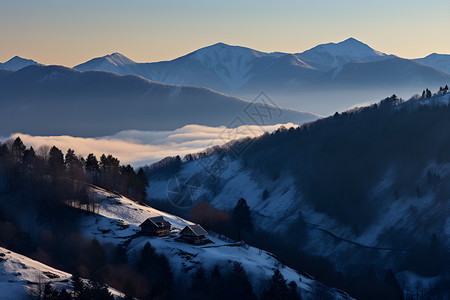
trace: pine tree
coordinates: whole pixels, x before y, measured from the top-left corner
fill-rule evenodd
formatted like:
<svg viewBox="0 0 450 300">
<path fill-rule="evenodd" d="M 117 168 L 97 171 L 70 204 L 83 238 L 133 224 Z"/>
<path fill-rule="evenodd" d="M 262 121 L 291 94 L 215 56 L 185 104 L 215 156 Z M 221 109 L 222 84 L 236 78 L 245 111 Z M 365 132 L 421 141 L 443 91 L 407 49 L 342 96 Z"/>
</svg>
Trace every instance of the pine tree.
<svg viewBox="0 0 450 300">
<path fill-rule="evenodd" d="M 245 199 L 241 198 L 240 198 L 238 202 L 233 211 L 232 219 L 233 223 L 234 226 L 237 232 L 237 237 L 239 241 L 241 238 L 241 234 L 242 230 L 245 230 L 250 232 L 253 230 L 253 226 L 251 218 L 250 210 Z"/>
<path fill-rule="evenodd" d="M 266 291 L 264 292 L 263 297 L 264 300 L 283 300 L 287 299 L 288 295 L 288 289 L 285 278 L 284 277 L 281 272 L 277 269 L 276 269 L 269 283 L 269 285 Z"/>
<path fill-rule="evenodd" d="M 250 282 L 246 272 L 241 263 L 234 262 L 230 271 L 225 279 L 226 288 L 224 292 L 225 299 L 242 300 L 248 300 L 257 299 L 253 291 L 252 286 Z"/>
<path fill-rule="evenodd" d="M 60 149 L 56 148 L 58 147 L 53 146 L 50 150 L 49 155 L 49 159 L 48 161 L 49 165 L 50 173 L 54 178 L 62 176 L 64 173 L 64 156 Z"/>
<path fill-rule="evenodd" d="M 11 152 L 12 154 L 14 159 L 18 162 L 22 162 L 23 156 L 26 149 L 26 147 L 19 136 L 14 141 L 11 146 Z"/>
<path fill-rule="evenodd" d="M 100 171 L 100 168 L 99 163 L 96 157 L 93 153 L 90 153 L 87 157 L 85 162 L 85 166 L 86 170 L 90 176 L 91 181 L 93 184 L 97 184 L 98 182 L 98 175 Z"/>
</svg>

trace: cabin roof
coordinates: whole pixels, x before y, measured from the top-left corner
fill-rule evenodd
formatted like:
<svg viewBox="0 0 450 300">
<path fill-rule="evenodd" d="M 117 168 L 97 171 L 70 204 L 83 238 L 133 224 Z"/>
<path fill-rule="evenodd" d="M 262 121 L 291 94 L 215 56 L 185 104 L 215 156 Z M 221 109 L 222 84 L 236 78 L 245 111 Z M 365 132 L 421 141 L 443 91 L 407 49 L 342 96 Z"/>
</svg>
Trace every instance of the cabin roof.
<svg viewBox="0 0 450 300">
<path fill-rule="evenodd" d="M 168 221 L 162 216 L 159 216 L 155 217 L 148 218 L 140 225 L 141 227 L 144 223 L 149 222 L 156 226 L 158 228 L 169 226 L 170 228 L 171 224 L 169 221 Z"/>
<path fill-rule="evenodd" d="M 201 227 L 200 225 L 197 224 L 193 225 L 187 225 L 181 232 L 182 235 L 185 231 L 189 230 L 196 236 L 200 236 L 208 234 L 206 230 Z"/>
</svg>

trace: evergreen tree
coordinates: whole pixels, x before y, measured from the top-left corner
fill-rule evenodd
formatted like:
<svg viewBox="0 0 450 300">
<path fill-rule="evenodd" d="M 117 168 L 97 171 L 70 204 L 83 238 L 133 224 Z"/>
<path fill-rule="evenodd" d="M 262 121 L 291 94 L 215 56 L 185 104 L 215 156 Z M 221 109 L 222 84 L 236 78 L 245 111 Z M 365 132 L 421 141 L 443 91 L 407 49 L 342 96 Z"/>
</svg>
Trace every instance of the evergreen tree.
<svg viewBox="0 0 450 300">
<path fill-rule="evenodd" d="M 253 224 L 251 218 L 250 210 L 245 199 L 241 198 L 240 198 L 238 202 L 233 211 L 232 219 L 233 223 L 234 226 L 237 232 L 237 237 L 239 241 L 241 238 L 241 234 L 242 230 L 245 230 L 251 232 L 253 229 Z"/>
<path fill-rule="evenodd" d="M 288 289 L 285 278 L 284 277 L 281 272 L 277 269 L 276 269 L 269 283 L 269 285 L 266 291 L 264 292 L 263 297 L 264 300 L 283 300 L 287 299 L 288 295 Z"/>
<path fill-rule="evenodd" d="M 252 286 L 250 282 L 246 272 L 241 263 L 234 262 L 232 266 L 230 271 L 225 279 L 226 288 L 224 291 L 225 299 L 242 300 L 248 300 L 257 299 L 253 291 Z"/>
<path fill-rule="evenodd" d="M 50 171 L 50 173 L 54 178 L 62 176 L 64 173 L 64 156 L 61 150 L 59 149 L 55 146 L 54 146 L 50 149 L 49 154 L 49 158 L 48 162 Z"/>
<path fill-rule="evenodd" d="M 26 147 L 19 136 L 14 141 L 11 146 L 11 152 L 12 154 L 14 159 L 18 162 L 22 162 L 23 156 L 26 149 Z"/>
<path fill-rule="evenodd" d="M 83 166 L 79 158 L 75 155 L 75 151 L 69 148 L 65 156 L 65 162 L 66 170 L 69 176 L 72 180 L 83 180 L 84 178 Z"/>
<path fill-rule="evenodd" d="M 93 184 L 97 184 L 98 182 L 98 175 L 100 171 L 100 168 L 99 163 L 96 157 L 93 153 L 90 153 L 87 157 L 85 163 L 85 167 L 87 172 L 90 176 L 91 181 Z"/>
<path fill-rule="evenodd" d="M 138 180 L 137 183 L 137 187 L 136 185 L 138 197 L 137 201 L 140 202 L 144 202 L 147 197 L 147 193 L 146 190 L 148 186 L 148 179 L 143 169 L 144 168 L 139 168 L 137 175 Z"/>
</svg>

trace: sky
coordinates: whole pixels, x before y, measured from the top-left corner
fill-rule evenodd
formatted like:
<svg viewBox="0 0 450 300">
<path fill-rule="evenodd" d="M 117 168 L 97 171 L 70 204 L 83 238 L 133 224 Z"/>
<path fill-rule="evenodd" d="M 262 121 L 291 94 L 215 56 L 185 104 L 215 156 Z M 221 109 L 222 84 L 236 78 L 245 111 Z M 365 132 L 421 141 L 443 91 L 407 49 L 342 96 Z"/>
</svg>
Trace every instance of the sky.
<svg viewBox="0 0 450 300">
<path fill-rule="evenodd" d="M 337 42 L 353 37 L 380 51 L 410 58 L 422 57 L 434 52 L 441 53 L 450 53 L 450 40 L 447 36 L 450 25 L 450 0 L 380 0 L 376 1 L 354 0 L 332 0 L 298 1 L 232 0 L 222 1 L 200 0 L 55 0 L 0 0 L 0 63 L 16 55 L 33 59 L 44 64 L 58 64 L 71 67 L 94 57 L 119 52 L 138 62 L 147 62 L 173 59 L 202 47 L 219 42 L 248 47 L 267 52 L 276 51 L 298 53 L 322 43 Z"/>
</svg>

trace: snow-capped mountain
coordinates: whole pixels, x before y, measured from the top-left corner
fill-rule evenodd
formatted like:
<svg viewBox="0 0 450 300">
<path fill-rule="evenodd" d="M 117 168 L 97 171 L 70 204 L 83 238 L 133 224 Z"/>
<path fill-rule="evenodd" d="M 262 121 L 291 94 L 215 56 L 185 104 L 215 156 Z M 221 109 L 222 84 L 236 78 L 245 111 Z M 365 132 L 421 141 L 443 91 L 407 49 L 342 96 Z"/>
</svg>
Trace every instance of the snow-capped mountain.
<svg viewBox="0 0 450 300">
<path fill-rule="evenodd" d="M 301 53 L 295 54 L 300 58 L 308 62 L 317 68 L 323 71 L 329 71 L 335 68 L 339 68 L 348 63 L 351 63 L 356 61 L 363 62 L 369 62 L 381 60 L 393 57 L 392 55 L 388 55 L 379 51 L 375 50 L 366 44 L 359 41 L 353 38 L 348 39 L 338 43 L 333 43 L 321 44 Z"/>
<path fill-rule="evenodd" d="M 136 63 L 122 55 L 117 53 L 94 59 L 73 68 L 80 70 L 97 70 L 110 71 L 120 74 L 136 74 L 151 80 L 171 84 L 182 84 L 204 86 L 226 92 L 233 92 L 253 90 L 269 85 L 276 86 L 282 85 L 283 89 L 289 89 L 302 87 L 304 83 L 315 79 L 320 73 L 329 71 L 355 61 L 368 62 L 386 59 L 392 57 L 371 48 L 367 45 L 353 38 L 340 42 L 319 45 L 302 53 L 292 54 L 279 52 L 267 53 L 248 48 L 219 43 L 203 48 L 171 61 L 151 63 Z"/>
<path fill-rule="evenodd" d="M 236 127 L 246 125 L 267 125 L 282 124 L 290 122 L 297 124 L 317 119 L 317 115 L 277 107 L 270 103 L 252 103 L 203 88 L 162 84 L 153 82 L 138 76 L 120 76 L 114 73 L 94 71 L 84 72 L 59 66 L 30 66 L 15 72 L 7 72 L 0 76 L 0 99 L 2 106 L 0 113 L 0 134 L 5 136 L 15 132 L 29 133 L 35 135 L 55 135 L 68 134 L 76 136 L 105 136 L 129 129 L 144 130 L 172 130 L 190 124 Z M 252 115 L 255 109 L 271 109 L 271 114 L 261 122 Z M 41 122 L 45 119 L 53 122 Z"/>
<path fill-rule="evenodd" d="M 391 78 L 389 92 L 408 96 L 414 93 L 418 86 L 422 88 L 435 88 L 449 83 L 449 75 L 443 70 L 424 68 L 405 62 L 399 63 L 400 58 L 394 55 L 389 55 L 374 49 L 352 37 L 342 42 L 323 44 L 300 53 L 293 54 L 278 52 L 267 53 L 248 48 L 220 43 L 205 47 L 173 60 L 149 63 L 136 63 L 118 54 L 97 58 L 73 68 L 80 70 L 98 70 L 111 71 L 122 75 L 135 74 L 156 82 L 207 87 L 217 91 L 250 100 L 255 98 L 262 90 L 280 105 L 300 110 L 306 110 L 323 115 L 343 110 L 371 99 L 377 99 L 386 93 L 386 87 L 379 88 L 387 82 L 386 78 Z M 409 77 L 414 78 L 414 85 L 409 81 Z M 334 84 L 345 80 L 342 86 Z"/>
<path fill-rule="evenodd" d="M 442 71 L 448 74 L 450 74 L 450 55 L 448 54 L 441 54 L 433 53 L 423 58 L 419 58 L 414 60 L 418 62 L 419 62 L 437 69 Z"/>
<path fill-rule="evenodd" d="M 276 77 L 281 75 L 284 81 L 286 76 L 281 74 L 288 72 L 290 76 L 295 75 L 299 76 L 302 81 L 315 77 L 316 71 L 311 66 L 292 55 L 281 53 L 266 53 L 239 46 L 232 46 L 222 43 L 219 43 L 200 49 L 179 58 L 169 61 L 150 63 L 135 63 L 119 54 L 114 54 L 100 57 L 74 67 L 75 69 L 83 71 L 88 70 L 96 70 L 111 71 L 122 75 L 131 74 L 139 75 L 154 81 L 170 84 L 204 86 L 225 92 L 235 91 L 243 88 L 247 85 L 258 83 L 262 80 L 268 82 L 275 80 L 272 84 L 282 82 Z M 297 75 L 293 73 L 290 69 L 297 70 Z"/>
<path fill-rule="evenodd" d="M 99 70 L 111 72 L 124 75 L 125 74 L 132 74 L 133 71 L 132 66 L 136 64 L 135 62 L 130 59 L 119 53 L 114 53 L 101 57 L 95 58 L 85 63 L 79 65 L 75 68 L 81 71 L 90 70 Z"/>
<path fill-rule="evenodd" d="M 54 268 L 4 248 L 0 247 L 0 299 L 5 300 L 14 300 L 21 299 L 40 298 L 43 290 L 46 283 L 51 283 L 51 287 L 59 291 L 64 289 L 68 291 L 73 291 L 73 287 L 70 282 L 72 275 L 63 271 Z M 114 289 L 109 288 L 110 293 L 117 299 L 122 298 L 124 294 Z"/>
<path fill-rule="evenodd" d="M 16 71 L 28 66 L 33 65 L 38 65 L 40 64 L 35 61 L 30 59 L 25 59 L 18 56 L 16 56 L 3 63 L 0 63 L 0 69 L 5 69 L 9 70 Z"/>
<path fill-rule="evenodd" d="M 372 87 L 381 85 L 385 88 L 392 86 L 395 87 L 402 87 L 433 86 L 440 81 L 443 86 L 450 81 L 450 75 L 429 66 L 411 60 L 396 57 L 392 58 L 364 63 L 359 61 L 346 64 L 340 68 L 335 69 L 327 73 L 325 77 L 319 79 L 318 84 L 336 85 L 340 88 L 349 87 Z"/>
</svg>

